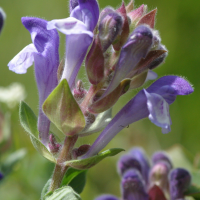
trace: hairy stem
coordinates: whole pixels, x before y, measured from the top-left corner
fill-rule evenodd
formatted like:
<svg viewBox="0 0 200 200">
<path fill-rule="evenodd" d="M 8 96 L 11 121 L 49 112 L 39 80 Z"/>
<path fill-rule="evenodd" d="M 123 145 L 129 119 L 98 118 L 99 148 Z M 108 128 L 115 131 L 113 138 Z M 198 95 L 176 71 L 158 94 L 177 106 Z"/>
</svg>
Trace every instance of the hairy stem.
<svg viewBox="0 0 200 200">
<path fill-rule="evenodd" d="M 49 191 L 53 191 L 52 192 L 58 188 L 59 188 L 63 178 L 68 168 L 68 166 L 66 166 L 62 163 L 71 159 L 71 153 L 74 146 L 78 138 L 78 137 L 76 134 L 75 136 L 69 137 L 66 136 L 63 147 L 61 151 L 57 160 L 57 163 L 54 170 L 50 187 Z"/>
</svg>

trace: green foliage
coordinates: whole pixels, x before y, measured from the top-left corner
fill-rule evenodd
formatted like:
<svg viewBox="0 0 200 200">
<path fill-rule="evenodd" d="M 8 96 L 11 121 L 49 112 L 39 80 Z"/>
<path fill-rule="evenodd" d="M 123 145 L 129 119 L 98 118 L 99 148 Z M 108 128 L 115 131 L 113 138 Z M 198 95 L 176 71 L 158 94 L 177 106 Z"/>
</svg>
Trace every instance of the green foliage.
<svg viewBox="0 0 200 200">
<path fill-rule="evenodd" d="M 65 162 L 65 165 L 68 166 L 72 167 L 73 168 L 83 170 L 83 169 L 87 169 L 95 165 L 105 158 L 110 156 L 114 156 L 122 151 L 124 151 L 123 149 L 117 148 L 112 148 L 114 149 L 109 149 L 103 152 L 89 158 L 77 160 L 73 160 Z"/>
<path fill-rule="evenodd" d="M 38 138 L 37 122 L 37 118 L 31 109 L 26 103 L 22 101 L 20 104 L 19 115 L 21 124 L 23 127 L 28 133 L 30 137 L 32 143 L 36 150 L 42 155 L 49 160 L 55 163 L 56 163 L 56 159 L 54 157 L 48 150 L 40 141 Z"/>
<path fill-rule="evenodd" d="M 86 176 L 87 170 L 78 170 L 73 168 L 69 168 L 66 173 L 62 181 L 61 186 L 61 187 L 64 186 L 68 185 L 72 187 L 76 192 L 80 194 L 83 190 L 84 187 L 86 183 Z"/>
<path fill-rule="evenodd" d="M 64 186 L 64 187 L 58 189 L 53 192 L 53 193 L 51 192 L 44 197 L 44 200 L 81 200 L 80 196 L 76 193 L 74 192 L 72 188 L 68 186 Z"/>
<path fill-rule="evenodd" d="M 45 200 L 45 196 L 48 192 L 51 182 L 52 179 L 49 179 L 46 183 L 42 190 L 41 196 L 41 200 Z"/>
<path fill-rule="evenodd" d="M 47 117 L 55 124 L 58 129 L 68 136 L 71 136 L 78 133 L 82 131 L 85 126 L 85 119 L 83 114 L 79 106 L 73 96 L 70 89 L 66 79 L 63 79 L 59 84 L 52 92 L 45 101 L 43 105 L 43 110 Z"/>
<path fill-rule="evenodd" d="M 191 185 L 190 187 L 185 194 L 187 196 L 191 196 L 196 200 L 200 200 L 200 187 L 195 185 Z"/>
</svg>

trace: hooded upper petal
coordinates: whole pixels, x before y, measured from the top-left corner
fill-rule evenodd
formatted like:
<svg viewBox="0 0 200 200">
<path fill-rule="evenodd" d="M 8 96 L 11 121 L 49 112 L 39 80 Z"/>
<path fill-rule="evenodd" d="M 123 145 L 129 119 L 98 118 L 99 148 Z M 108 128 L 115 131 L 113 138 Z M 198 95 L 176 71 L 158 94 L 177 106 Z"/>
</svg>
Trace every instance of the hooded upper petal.
<svg viewBox="0 0 200 200">
<path fill-rule="evenodd" d="M 144 118 L 149 117 L 152 122 L 161 127 L 164 133 L 170 130 L 171 121 L 169 115 L 167 102 L 169 104 L 173 102 L 177 95 L 186 95 L 192 93 L 193 89 L 191 85 L 184 79 L 180 77 L 176 76 L 166 76 L 159 79 L 153 83 L 150 87 L 145 90 L 142 90 L 131 100 L 121 109 L 104 130 L 99 136 L 91 147 L 89 151 L 85 154 L 84 158 L 89 157 L 96 154 L 100 151 L 110 142 L 113 137 L 125 127 L 130 124 Z"/>
<path fill-rule="evenodd" d="M 99 15 L 99 9 L 98 4 L 96 0 L 78 0 L 79 5 L 74 8 L 71 13 L 70 16 L 75 18 L 81 21 L 86 25 L 88 30 L 93 31 L 98 21 Z"/>
</svg>

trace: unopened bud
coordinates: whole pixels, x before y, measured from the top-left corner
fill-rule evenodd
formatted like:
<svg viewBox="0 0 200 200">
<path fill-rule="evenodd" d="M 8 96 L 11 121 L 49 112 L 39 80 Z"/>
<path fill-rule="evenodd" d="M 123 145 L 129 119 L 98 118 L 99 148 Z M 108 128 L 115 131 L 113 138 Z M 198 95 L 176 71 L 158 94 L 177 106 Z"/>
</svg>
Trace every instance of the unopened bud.
<svg viewBox="0 0 200 200">
<path fill-rule="evenodd" d="M 172 170 L 169 176 L 170 192 L 171 200 L 184 199 L 184 193 L 186 192 L 190 185 L 191 181 L 191 176 L 189 172 L 185 169 L 181 168 L 177 168 L 173 170 Z"/>
<path fill-rule="evenodd" d="M 103 80 L 104 76 L 104 57 L 103 52 L 101 48 L 101 45 L 98 38 L 95 38 L 93 42 L 92 46 L 86 58 L 85 64 L 88 77 L 90 83 L 96 85 Z"/>
<path fill-rule="evenodd" d="M 94 114 L 93 114 L 88 111 L 87 111 L 84 113 L 86 124 L 85 128 L 89 127 L 92 123 L 93 124 L 96 118 Z"/>
<path fill-rule="evenodd" d="M 125 154 L 127 155 L 123 155 L 119 160 L 117 165 L 118 171 L 118 173 L 122 176 L 127 170 L 134 169 L 138 170 L 140 173 L 142 170 L 142 168 L 138 160 L 131 156 L 131 155 Z"/>
<path fill-rule="evenodd" d="M 78 80 L 76 86 L 76 87 L 73 91 L 74 98 L 75 98 L 78 103 L 82 103 L 81 102 L 87 93 L 87 92 L 84 88 L 83 84 L 81 80 Z"/>
<path fill-rule="evenodd" d="M 141 175 L 137 170 L 132 169 L 127 171 L 126 171 L 124 175 L 123 176 L 121 184 L 122 190 L 122 198 L 127 200 L 131 200 L 135 199 L 140 200 L 148 200 L 148 196 L 145 189 L 145 185 Z"/>
<path fill-rule="evenodd" d="M 91 145 L 84 144 L 86 145 L 82 145 L 78 148 L 73 149 L 72 154 L 73 159 L 77 159 L 78 157 L 83 155 L 89 150 L 90 146 Z"/>
<path fill-rule="evenodd" d="M 167 200 L 167 198 L 166 198 L 164 193 L 160 187 L 156 185 L 154 185 L 148 192 L 149 200 Z"/>
<path fill-rule="evenodd" d="M 122 16 L 115 11 L 110 8 L 105 8 L 100 16 L 99 31 L 99 38 L 101 42 L 103 52 L 105 52 L 114 41 L 119 34 L 121 34 L 123 22 L 123 20 Z"/>
<path fill-rule="evenodd" d="M 70 0 L 69 5 L 70 9 L 70 13 L 71 13 L 73 9 L 79 5 L 79 4 L 78 0 Z"/>
<path fill-rule="evenodd" d="M 150 188 L 155 185 L 159 186 L 161 188 L 166 191 L 167 191 L 169 187 L 168 176 L 171 169 L 171 166 L 166 162 L 162 161 L 157 163 L 152 167 L 152 168 L 150 172 L 149 178 L 149 182 Z"/>
<path fill-rule="evenodd" d="M 159 152 L 155 152 L 152 157 L 152 161 L 154 165 L 155 164 L 163 161 L 168 163 L 172 170 L 173 166 L 172 163 L 170 159 L 166 153 L 162 151 L 157 151 Z"/>
<path fill-rule="evenodd" d="M 0 6 L 0 34 L 4 25 L 4 20 L 5 22 L 6 15 L 2 8 Z"/>
<path fill-rule="evenodd" d="M 119 51 L 126 42 L 130 32 L 129 26 L 129 22 L 127 14 L 125 4 L 124 6 L 124 2 L 123 2 L 121 7 L 119 9 L 115 10 L 122 15 L 123 19 L 122 31 L 121 33 L 116 39 L 113 45 L 113 48 L 117 51 Z"/>
<path fill-rule="evenodd" d="M 148 160 L 144 152 L 141 148 L 134 148 L 129 151 L 131 156 L 132 156 L 139 161 L 139 162 L 141 166 L 142 171 L 142 175 L 144 179 L 146 182 L 146 183 L 148 182 L 148 178 L 150 167 L 149 161 Z"/>
<path fill-rule="evenodd" d="M 54 154 L 59 152 L 60 148 L 61 148 L 61 144 L 57 143 L 56 142 L 55 136 L 52 134 L 50 134 L 49 137 L 49 144 L 48 145 L 51 152 L 52 153 Z"/>
</svg>

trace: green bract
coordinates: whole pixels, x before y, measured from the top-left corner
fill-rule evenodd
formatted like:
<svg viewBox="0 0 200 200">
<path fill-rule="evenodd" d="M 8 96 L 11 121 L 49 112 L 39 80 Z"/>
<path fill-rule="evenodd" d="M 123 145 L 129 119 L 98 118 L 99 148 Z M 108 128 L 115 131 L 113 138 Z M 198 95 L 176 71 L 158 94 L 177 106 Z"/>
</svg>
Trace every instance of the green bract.
<svg viewBox="0 0 200 200">
<path fill-rule="evenodd" d="M 31 109 L 26 103 L 22 101 L 20 104 L 19 115 L 21 124 L 23 127 L 28 133 L 30 137 L 32 143 L 36 150 L 42 155 L 49 160 L 55 163 L 56 163 L 56 159 L 54 157 L 49 151 L 40 141 L 38 138 L 39 133 L 37 129 L 37 118 Z"/>
<path fill-rule="evenodd" d="M 66 136 L 72 136 L 82 131 L 85 126 L 85 119 L 83 114 L 79 106 L 75 100 L 72 94 L 66 79 L 63 79 L 59 84 L 48 97 L 45 101 L 43 105 L 43 110 L 45 114 L 50 120 L 50 121 L 54 123 L 59 130 L 63 132 Z"/>
</svg>

